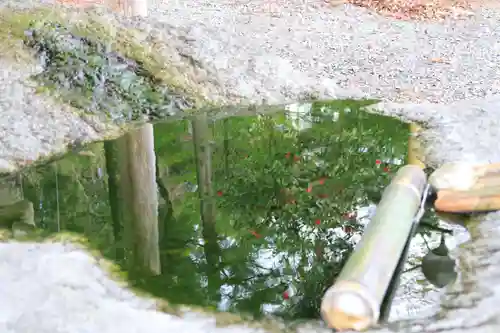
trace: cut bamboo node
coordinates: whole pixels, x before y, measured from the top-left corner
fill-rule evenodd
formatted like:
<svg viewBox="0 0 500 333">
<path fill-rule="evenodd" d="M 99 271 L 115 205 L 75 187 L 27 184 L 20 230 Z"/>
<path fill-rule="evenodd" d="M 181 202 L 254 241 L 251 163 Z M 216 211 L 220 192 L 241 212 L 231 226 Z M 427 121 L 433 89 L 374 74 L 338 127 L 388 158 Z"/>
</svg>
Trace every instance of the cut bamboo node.
<svg viewBox="0 0 500 333">
<path fill-rule="evenodd" d="M 322 301 L 321 312 L 324 319 L 330 327 L 340 331 L 347 330 L 363 331 L 378 322 L 382 305 L 408 239 L 412 232 L 414 224 L 414 218 L 420 207 L 422 194 L 427 184 L 427 178 L 422 168 L 416 165 L 406 165 L 398 170 L 391 182 L 384 191 L 375 214 L 366 228 L 362 238 L 359 242 L 342 269 L 333 286 L 328 289 Z"/>
<path fill-rule="evenodd" d="M 371 326 L 375 324 L 379 315 L 379 310 L 376 303 L 364 289 L 363 287 L 356 283 L 341 281 L 328 289 L 324 296 L 321 306 L 321 313 L 323 318 L 330 328 L 334 328 L 338 331 L 354 330 L 358 331 L 362 331 L 367 329 Z"/>
</svg>

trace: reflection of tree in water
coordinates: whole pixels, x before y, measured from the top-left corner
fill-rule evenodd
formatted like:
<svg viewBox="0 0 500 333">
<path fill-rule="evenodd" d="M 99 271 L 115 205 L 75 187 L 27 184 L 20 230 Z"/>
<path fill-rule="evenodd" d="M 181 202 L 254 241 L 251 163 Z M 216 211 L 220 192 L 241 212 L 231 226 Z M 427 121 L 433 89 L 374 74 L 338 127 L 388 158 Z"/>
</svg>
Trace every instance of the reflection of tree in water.
<svg viewBox="0 0 500 333">
<path fill-rule="evenodd" d="M 249 307 L 264 303 L 282 303 L 281 294 L 288 286 L 293 286 L 291 297 L 282 311 L 294 317 L 317 316 L 320 298 L 326 288 L 334 279 L 353 246 L 352 237 L 361 231 L 362 227 L 355 215 L 359 207 L 366 205 L 386 185 L 392 163 L 403 160 L 406 152 L 407 131 L 394 120 L 377 118 L 360 112 L 356 109 L 336 108 L 318 103 L 313 106 L 310 128 L 300 131 L 296 129 L 287 120 L 276 117 L 260 117 L 257 121 L 247 122 L 243 119 L 239 120 L 241 128 L 232 135 L 229 158 L 231 167 L 224 175 L 218 174 L 219 205 L 222 212 L 232 214 L 230 226 L 239 237 L 232 247 L 225 250 L 226 257 L 233 251 L 241 247 L 248 247 L 255 251 L 266 248 L 273 253 L 275 259 L 274 266 L 280 272 L 260 270 L 253 279 L 250 272 L 238 267 L 255 265 L 255 256 L 252 264 L 239 258 L 233 262 L 226 261 L 226 269 L 231 272 L 232 281 L 241 281 L 240 285 L 232 289 L 232 308 L 249 311 Z M 259 295 L 241 292 L 237 290 L 258 290 Z"/>
<path fill-rule="evenodd" d="M 108 207 L 106 201 L 101 200 L 107 196 L 107 186 L 102 181 L 102 176 L 98 161 L 103 159 L 98 156 L 75 155 L 69 160 L 62 160 L 40 167 L 35 170 L 27 170 L 23 178 L 23 189 L 26 198 L 34 203 L 36 222 L 37 226 L 47 230 L 55 232 L 59 228 L 92 237 L 97 232 L 101 232 L 107 219 Z M 57 220 L 63 225 L 58 227 Z"/>
<path fill-rule="evenodd" d="M 274 310 L 286 317 L 317 317 L 320 298 L 339 272 L 363 227 L 357 214 L 359 208 L 377 199 L 396 165 L 406 155 L 407 129 L 396 120 L 359 112 L 358 105 L 344 101 L 331 104 L 314 103 L 311 115 L 299 115 L 308 126 L 300 131 L 284 114 L 268 116 L 230 118 L 198 127 L 213 153 L 201 149 L 195 154 L 197 137 L 190 130 L 190 121 L 183 121 L 155 125 L 155 144 L 159 198 L 159 236 L 161 275 L 138 279 L 135 284 L 174 303 L 192 304 L 259 315 L 264 311 Z M 68 230 L 84 233 L 93 245 L 112 259 L 116 256 L 110 206 L 108 198 L 107 177 L 96 179 L 96 168 L 105 168 L 103 144 L 96 149 L 96 158 L 75 155 L 58 162 L 58 184 L 61 210 L 58 214 Z M 26 186 L 29 200 L 44 203 L 38 209 L 38 219 L 42 219 L 52 231 L 56 204 L 54 170 L 41 168 L 36 182 Z M 206 209 L 204 222 L 202 217 L 199 192 L 207 181 L 213 183 L 204 193 L 208 203 L 215 197 L 215 207 Z M 201 170 L 211 175 L 200 183 L 197 178 Z M 89 207 L 95 208 L 89 215 Z"/>
<path fill-rule="evenodd" d="M 13 177 L 1 177 L 0 182 L 0 228 L 6 231 L 11 231 L 12 236 L 23 236 L 25 233 L 35 229 L 34 212 L 33 203 L 30 201 L 25 199 L 22 187 L 22 175 L 17 175 Z M 8 233 L 5 235 L 8 237 Z"/>
</svg>

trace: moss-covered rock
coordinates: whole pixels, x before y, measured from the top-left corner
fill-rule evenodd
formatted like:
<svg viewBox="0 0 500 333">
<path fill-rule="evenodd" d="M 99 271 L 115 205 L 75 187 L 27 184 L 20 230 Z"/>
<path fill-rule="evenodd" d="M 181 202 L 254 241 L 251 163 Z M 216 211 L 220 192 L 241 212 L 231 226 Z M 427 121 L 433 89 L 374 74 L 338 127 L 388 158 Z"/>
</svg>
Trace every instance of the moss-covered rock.
<svg viewBox="0 0 500 333">
<path fill-rule="evenodd" d="M 49 160 L 80 144 L 115 138 L 146 120 L 157 120 L 169 116 L 183 117 L 194 110 L 211 109 L 220 105 L 235 104 L 236 99 L 225 95 L 224 91 L 210 73 L 177 51 L 179 40 L 157 41 L 151 32 L 134 27 L 134 19 L 121 17 L 106 9 L 98 7 L 83 10 L 60 5 L 46 5 L 38 4 L 30 8 L 14 5 L 0 4 L 0 66 L 2 73 L 0 80 L 0 114 L 4 120 L 0 128 L 7 143 L 0 146 L 0 174 L 12 173 L 24 166 Z"/>
<path fill-rule="evenodd" d="M 105 113 L 113 119 L 136 120 L 143 120 L 145 115 L 147 120 L 162 118 L 176 114 L 180 111 L 202 107 L 210 104 L 209 100 L 201 95 L 197 87 L 169 63 L 168 59 L 151 45 L 145 45 L 134 37 L 134 31 L 118 24 L 105 23 L 103 17 L 93 10 L 84 11 L 60 6 L 50 8 L 41 6 L 37 8 L 26 10 L 7 8 L 0 9 L 0 38 L 6 51 L 1 53 L 1 57 L 6 57 L 18 61 L 35 61 L 42 66 L 42 71 L 34 77 L 39 92 L 53 94 L 80 110 L 95 113 Z"/>
</svg>

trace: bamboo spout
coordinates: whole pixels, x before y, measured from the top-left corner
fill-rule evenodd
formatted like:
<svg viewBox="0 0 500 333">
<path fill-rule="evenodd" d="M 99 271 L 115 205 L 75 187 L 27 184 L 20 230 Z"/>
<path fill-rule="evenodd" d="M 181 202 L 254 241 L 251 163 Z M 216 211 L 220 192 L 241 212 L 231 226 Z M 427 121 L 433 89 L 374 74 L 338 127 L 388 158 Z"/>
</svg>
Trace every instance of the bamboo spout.
<svg viewBox="0 0 500 333">
<path fill-rule="evenodd" d="M 362 331 L 377 323 L 380 315 L 380 308 L 395 270 L 405 247 L 408 238 L 411 233 L 415 216 L 420 207 L 422 194 L 425 187 L 427 178 L 421 167 L 416 165 L 407 165 L 399 170 L 389 186 L 385 189 L 375 215 L 367 227 L 361 240 L 345 265 L 334 285 L 329 288 L 325 294 L 321 306 L 321 312 L 324 319 L 330 327 L 339 331 L 350 330 Z"/>
</svg>

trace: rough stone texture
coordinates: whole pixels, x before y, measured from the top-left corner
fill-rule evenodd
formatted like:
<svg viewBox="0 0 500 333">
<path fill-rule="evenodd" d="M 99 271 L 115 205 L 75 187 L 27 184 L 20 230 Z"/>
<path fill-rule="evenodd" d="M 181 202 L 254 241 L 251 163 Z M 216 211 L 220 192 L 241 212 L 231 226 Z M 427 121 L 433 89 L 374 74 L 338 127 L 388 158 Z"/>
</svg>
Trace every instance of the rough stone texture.
<svg viewBox="0 0 500 333">
<path fill-rule="evenodd" d="M 229 89 L 254 95 L 260 91 L 277 94 L 276 90 L 292 96 L 313 80 L 317 87 L 345 95 L 336 85 L 354 95 L 359 94 L 398 102 L 425 101 L 444 103 L 476 97 L 484 97 L 499 92 L 500 74 L 496 69 L 499 61 L 497 52 L 499 11 L 481 7 L 473 18 L 460 21 L 447 20 L 442 23 L 398 21 L 376 15 L 365 9 L 347 5 L 331 6 L 321 0 L 234 0 L 200 1 L 194 7 L 191 0 L 163 1 L 154 14 L 148 22 L 153 28 L 160 21 L 176 26 L 185 40 L 183 51 L 216 70 L 222 83 Z"/>
<path fill-rule="evenodd" d="M 98 131 L 68 106 L 61 105 L 54 100 L 36 94 L 34 86 L 29 84 L 27 78 L 32 74 L 37 72 L 36 66 L 28 67 L 24 64 L 18 65 L 11 62 L 7 63 L 0 58 L 0 68 L 10 68 L 0 72 L 0 134 L 0 172 L 11 172 L 21 165 L 27 164 L 49 154 L 61 153 L 65 150 L 67 144 L 78 140 L 83 141 L 98 140 L 104 133 Z"/>
<path fill-rule="evenodd" d="M 373 107 L 379 110 L 383 110 L 382 114 L 395 115 L 411 121 L 424 122 L 428 128 L 422 134 L 423 139 L 426 144 L 429 163 L 439 165 L 446 162 L 461 161 L 475 163 L 490 163 L 500 161 L 500 150 L 494 142 L 498 142 L 499 134 L 497 129 L 500 124 L 500 97 L 495 96 L 484 99 L 472 99 L 465 101 L 459 101 L 446 105 L 438 105 L 429 103 L 400 105 L 399 104 L 383 102 Z"/>
<path fill-rule="evenodd" d="M 0 245 L 0 267 L 1 277 L 0 296 L 4 301 L 0 313 L 0 331 L 7 333 L 29 333 L 34 331 L 52 333 L 85 332 L 142 332 L 161 333 L 186 330 L 193 333 L 215 330 L 215 323 L 213 319 L 200 317 L 193 314 L 191 320 L 183 320 L 178 317 L 157 312 L 153 302 L 138 297 L 108 279 L 98 265 L 95 259 L 75 247 L 61 244 L 31 244 L 9 243 Z M 242 328 L 239 332 L 253 332 L 253 330 Z M 231 330 L 217 329 L 220 333 Z"/>
<path fill-rule="evenodd" d="M 383 17 L 350 5 L 328 5 L 322 0 L 231 0 L 203 1 L 177 0 L 154 3 L 149 19 L 120 20 L 127 26 L 137 26 L 149 33 L 142 36 L 145 42 L 163 46 L 165 58 L 177 63 L 190 78 L 206 87 L 205 95 L 220 101 L 230 103 L 279 103 L 292 102 L 312 96 L 334 98 L 363 96 L 401 103 L 405 113 L 412 116 L 416 107 L 427 121 L 434 117 L 436 105 L 410 107 L 403 103 L 424 101 L 442 104 L 470 98 L 493 98 L 500 88 L 500 74 L 497 70 L 500 10 L 496 9 L 479 8 L 475 16 L 464 21 L 446 21 L 442 23 L 405 22 Z M 65 111 L 67 107 L 56 107 L 53 102 L 34 96 L 23 80 L 32 70 L 4 63 L 0 83 L 4 140 L 0 146 L 0 167 L 7 171 L 27 160 L 61 151 L 64 146 L 79 138 L 95 139 L 96 131 Z M 0 4 L 14 3 L 19 7 L 30 7 L 30 1 L 11 1 Z M 112 15 L 103 13 L 104 21 L 115 21 Z M 449 128 L 455 119 L 444 115 Z M 469 115 L 461 114 L 462 119 L 477 115 L 476 110 Z M 10 90 L 15 86 L 17 90 L 13 95 Z M 18 143 L 11 145 L 13 136 Z M 32 105 L 39 105 L 34 113 Z"/>
<path fill-rule="evenodd" d="M 242 0 L 192 1 L 169 0 L 157 8 L 149 20 L 127 20 L 123 24 L 139 26 L 150 32 L 158 43 L 173 44 L 178 53 L 170 55 L 204 70 L 204 79 L 210 78 L 214 87 L 220 87 L 225 97 L 230 101 L 284 103 L 314 95 L 325 97 L 367 96 L 383 98 L 384 103 L 375 107 L 382 112 L 428 123 L 423 136 L 428 148 L 429 163 L 437 165 L 447 161 L 498 162 L 500 158 L 498 139 L 500 97 L 493 95 L 498 93 L 500 74 L 498 68 L 499 13 L 493 10 L 480 9 L 475 17 L 466 21 L 439 24 L 400 22 L 374 15 L 363 9 L 343 5 L 327 9 L 321 1 Z M 216 328 L 212 318 L 195 317 L 184 320 L 152 310 L 150 302 L 132 295 L 104 276 L 93 261 L 83 252 L 61 244 L 43 245 L 10 243 L 0 245 L 0 294 L 3 305 L 0 312 L 0 328 L 2 332 L 122 332 L 226 332 L 237 333 L 254 331 L 247 327 Z M 105 134 L 77 116 L 70 109 L 35 95 L 23 79 L 32 69 L 16 68 L 14 64 L 0 63 L 3 72 L 0 78 L 0 131 L 0 167 L 7 171 L 22 164 L 19 160 L 30 160 L 63 150 L 64 146 L 72 141 L 97 139 Z M 499 301 L 500 256 L 498 214 L 491 214 L 470 227 L 471 241 L 457 250 L 462 272 L 459 282 L 445 294 L 439 316 L 393 325 L 401 331 L 424 332 L 460 332 L 489 333 L 498 330 L 500 314 Z M 302 331 L 319 332 L 325 329 L 308 327 Z M 30 6 L 26 1 L 18 6 Z"/>
</svg>

